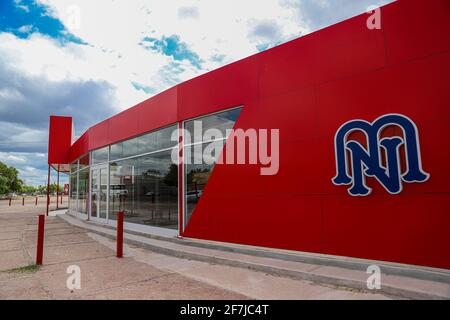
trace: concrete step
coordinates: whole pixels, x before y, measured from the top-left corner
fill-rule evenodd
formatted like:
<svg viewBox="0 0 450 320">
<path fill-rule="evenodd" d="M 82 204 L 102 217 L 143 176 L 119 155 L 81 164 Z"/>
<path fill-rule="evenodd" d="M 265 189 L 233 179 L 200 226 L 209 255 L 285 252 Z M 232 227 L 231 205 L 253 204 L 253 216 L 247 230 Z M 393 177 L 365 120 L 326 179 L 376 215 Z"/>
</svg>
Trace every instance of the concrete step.
<svg viewBox="0 0 450 320">
<path fill-rule="evenodd" d="M 344 257 L 281 250 L 190 239 L 182 239 L 145 234 L 128 231 L 124 233 L 124 241 L 129 244 L 140 246 L 156 252 L 181 258 L 250 269 L 290 278 L 311 281 L 319 284 L 353 288 L 358 290 L 384 294 L 399 298 L 416 299 L 450 299 L 450 270 L 423 267 Z M 116 238 L 116 231 L 112 227 L 92 222 L 80 220 L 69 215 L 64 214 L 57 216 L 72 224 L 112 239 Z M 369 265 L 376 265 L 380 267 L 382 273 L 380 290 L 370 291 L 367 287 L 367 279 L 369 275 L 366 271 Z"/>
</svg>

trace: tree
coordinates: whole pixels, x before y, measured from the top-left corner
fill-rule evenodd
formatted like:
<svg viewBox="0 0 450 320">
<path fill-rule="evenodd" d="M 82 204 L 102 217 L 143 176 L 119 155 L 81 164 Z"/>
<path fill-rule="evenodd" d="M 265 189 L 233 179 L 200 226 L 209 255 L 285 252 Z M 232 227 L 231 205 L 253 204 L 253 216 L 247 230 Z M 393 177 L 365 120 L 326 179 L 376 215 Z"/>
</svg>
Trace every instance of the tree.
<svg viewBox="0 0 450 320">
<path fill-rule="evenodd" d="M 178 186 L 178 166 L 174 164 L 172 164 L 169 169 L 168 173 L 165 175 L 163 180 L 166 185 L 171 186 Z"/>
<path fill-rule="evenodd" d="M 0 176 L 0 195 L 3 195 L 9 193 L 8 180 L 7 178 L 1 175 Z"/>
<path fill-rule="evenodd" d="M 37 188 L 33 186 L 31 186 L 23 185 L 21 191 L 21 193 L 30 194 L 37 192 Z"/>
<path fill-rule="evenodd" d="M 56 193 L 58 189 L 59 194 L 60 192 L 61 194 L 64 190 L 63 186 L 60 185 L 59 188 L 59 190 L 56 183 L 54 183 L 50 185 L 50 192 L 52 193 Z M 47 188 L 45 185 L 45 193 L 47 189 Z"/>
<path fill-rule="evenodd" d="M 0 163 L 0 194 L 4 194 L 14 192 L 20 192 L 22 188 L 23 184 L 23 182 L 19 177 L 19 173 L 17 169 L 13 167 L 10 167 L 5 164 L 1 162 Z"/>
</svg>

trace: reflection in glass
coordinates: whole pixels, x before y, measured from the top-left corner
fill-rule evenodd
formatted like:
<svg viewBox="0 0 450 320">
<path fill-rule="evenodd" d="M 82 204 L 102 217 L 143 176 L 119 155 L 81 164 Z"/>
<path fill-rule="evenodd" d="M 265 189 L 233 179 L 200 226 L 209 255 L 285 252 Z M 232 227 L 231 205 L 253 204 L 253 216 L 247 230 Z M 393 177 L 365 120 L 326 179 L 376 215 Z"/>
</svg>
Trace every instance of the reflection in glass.
<svg viewBox="0 0 450 320">
<path fill-rule="evenodd" d="M 106 219 L 107 217 L 107 190 L 108 182 L 107 167 L 99 169 L 99 191 L 98 196 L 99 206 L 99 210 L 98 214 L 100 219 Z"/>
<path fill-rule="evenodd" d="M 224 140 L 212 142 L 203 140 L 203 135 L 207 129 L 215 129 L 221 132 L 223 138 L 227 138 L 226 131 L 234 128 L 235 123 L 240 114 L 242 108 L 235 109 L 189 121 L 185 123 L 185 128 L 191 135 L 191 144 L 184 145 L 185 169 L 185 208 L 186 208 L 184 225 L 187 225 L 204 191 L 205 187 L 213 169 L 215 164 L 223 149 L 224 144 Z M 195 127 L 195 122 L 201 122 L 202 132 L 196 132 Z M 220 150 L 217 154 L 212 150 Z M 204 152 L 207 147 L 209 152 Z M 194 143 L 197 145 L 190 145 Z"/>
<path fill-rule="evenodd" d="M 79 163 L 79 170 L 81 170 L 88 167 L 89 165 L 89 154 L 85 155 L 84 157 L 80 158 Z"/>
<path fill-rule="evenodd" d="M 77 171 L 78 171 L 78 161 L 76 161 L 70 164 L 70 172 L 73 173 Z"/>
<path fill-rule="evenodd" d="M 85 168 L 87 169 L 80 170 L 79 173 L 78 195 L 78 212 L 82 213 L 87 214 L 87 198 L 88 194 L 89 176 L 89 168 Z"/>
<path fill-rule="evenodd" d="M 118 211 L 125 211 L 125 222 L 177 229 L 178 227 L 178 166 L 171 161 L 171 150 L 169 150 L 137 158 L 114 162 L 110 163 L 110 189 L 109 206 L 110 210 L 109 219 L 116 219 Z"/>
<path fill-rule="evenodd" d="M 239 116 L 242 109 L 238 108 L 232 110 L 196 119 L 185 123 L 185 129 L 190 133 L 191 137 L 191 143 L 197 143 L 203 141 L 203 134 L 209 129 L 215 129 L 219 130 L 224 138 L 227 137 L 226 131 L 233 128 L 236 121 Z M 202 131 L 196 132 L 194 128 L 196 122 L 200 122 L 202 127 Z"/>
<path fill-rule="evenodd" d="M 95 164 L 103 163 L 108 161 L 108 153 L 109 147 L 104 147 L 106 148 L 99 149 L 92 152 L 92 163 Z"/>
<path fill-rule="evenodd" d="M 76 211 L 77 209 L 77 194 L 78 190 L 77 181 L 77 173 L 70 175 L 70 209 Z"/>
<path fill-rule="evenodd" d="M 188 222 L 202 194 L 214 166 L 214 164 L 206 164 L 206 162 L 202 162 L 199 164 L 195 164 L 195 158 L 202 160 L 203 152 L 209 144 L 207 142 L 206 144 L 194 146 L 185 147 L 186 173 L 186 180 L 185 184 L 186 188 L 185 194 L 186 208 L 186 215 L 185 213 L 186 221 Z M 212 160 L 208 163 L 214 162 Z M 214 158 L 217 159 L 218 155 Z M 190 156 L 190 159 L 186 158 Z"/>
<path fill-rule="evenodd" d="M 96 169 L 92 170 L 91 185 L 91 217 L 97 218 L 98 204 L 98 195 L 99 191 L 98 174 L 98 170 Z"/>
<path fill-rule="evenodd" d="M 137 138 L 133 139 L 132 139 L 112 145 L 111 144 L 110 154 L 111 160 L 115 160 L 129 157 L 134 156 L 138 154 L 138 139 Z"/>
<path fill-rule="evenodd" d="M 174 147 L 177 145 L 177 141 L 172 141 L 171 138 L 173 132 L 177 130 L 177 125 L 169 127 L 138 137 L 138 154 L 150 153 L 155 151 L 162 150 Z"/>
</svg>

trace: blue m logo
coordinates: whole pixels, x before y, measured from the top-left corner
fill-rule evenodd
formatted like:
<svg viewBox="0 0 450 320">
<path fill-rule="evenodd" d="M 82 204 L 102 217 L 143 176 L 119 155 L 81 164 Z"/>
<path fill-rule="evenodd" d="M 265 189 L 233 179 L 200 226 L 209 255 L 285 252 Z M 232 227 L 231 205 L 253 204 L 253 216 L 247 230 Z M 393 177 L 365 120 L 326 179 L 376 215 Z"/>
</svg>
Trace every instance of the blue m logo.
<svg viewBox="0 0 450 320">
<path fill-rule="evenodd" d="M 366 177 L 374 177 L 391 194 L 399 194 L 402 190 L 402 183 L 419 183 L 428 180 L 430 175 L 422 170 L 419 138 L 417 128 L 413 121 L 404 115 L 396 114 L 388 114 L 377 119 L 372 123 L 362 120 L 351 120 L 340 127 L 335 136 L 336 175 L 331 181 L 336 185 L 349 185 L 349 194 L 353 196 L 368 196 L 372 191 L 366 184 Z M 380 139 L 381 131 L 390 126 L 396 126 L 402 129 L 404 137 L 390 137 Z M 347 141 L 348 136 L 355 131 L 360 131 L 365 134 L 367 141 L 367 149 L 354 140 Z M 401 173 L 400 148 L 404 144 L 406 159 L 406 171 Z M 383 164 L 382 150 L 384 150 L 385 167 Z M 349 152 L 350 156 L 346 157 Z"/>
</svg>

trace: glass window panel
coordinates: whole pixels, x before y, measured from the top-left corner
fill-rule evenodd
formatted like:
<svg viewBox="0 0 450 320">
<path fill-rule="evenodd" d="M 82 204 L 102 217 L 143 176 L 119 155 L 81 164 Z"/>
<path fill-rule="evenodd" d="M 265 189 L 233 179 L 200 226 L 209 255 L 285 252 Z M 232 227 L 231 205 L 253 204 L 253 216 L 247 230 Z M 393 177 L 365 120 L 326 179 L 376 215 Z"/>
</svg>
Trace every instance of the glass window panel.
<svg viewBox="0 0 450 320">
<path fill-rule="evenodd" d="M 71 210 L 77 211 L 77 194 L 78 190 L 77 183 L 77 174 L 75 173 L 76 174 L 71 174 L 70 179 L 70 204 Z"/>
<path fill-rule="evenodd" d="M 178 229 L 178 166 L 171 161 L 171 151 L 165 151 L 137 158 L 110 163 L 110 219 L 116 219 L 118 211 L 123 210 L 125 213 L 125 222 L 175 229 Z"/>
<path fill-rule="evenodd" d="M 99 149 L 92 152 L 92 163 L 95 164 L 103 163 L 108 161 L 108 152 L 109 148 L 108 147 L 104 147 L 106 148 Z"/>
<path fill-rule="evenodd" d="M 89 154 L 88 154 L 84 156 L 79 160 L 79 170 L 81 170 L 88 167 L 89 165 Z"/>
<path fill-rule="evenodd" d="M 111 152 L 110 154 L 111 160 L 115 160 L 134 156 L 138 155 L 138 140 L 139 139 L 136 138 L 125 141 L 112 145 L 111 146 Z"/>
<path fill-rule="evenodd" d="M 184 194 L 186 206 L 185 205 L 186 210 L 185 217 L 186 217 L 185 226 L 188 223 L 196 206 L 202 195 L 214 166 L 215 161 L 220 154 L 217 155 L 213 154 L 207 157 L 210 161 L 205 162 L 204 160 L 203 153 L 206 147 L 212 143 L 204 143 L 206 144 L 190 146 L 184 148 L 186 164 L 185 165 L 185 194 Z M 211 163 L 213 164 L 206 164 Z"/>
<path fill-rule="evenodd" d="M 171 148 L 177 146 L 177 140 L 173 141 L 171 139 L 173 132 L 177 130 L 177 126 L 175 125 L 170 127 L 169 127 L 138 137 L 138 153 L 141 154 L 153 152 L 160 150 Z"/>
<path fill-rule="evenodd" d="M 227 137 L 226 130 L 233 128 L 235 123 L 241 112 L 242 108 L 235 109 L 212 115 L 190 121 L 185 123 L 185 129 L 190 133 L 191 137 L 191 143 L 198 143 L 203 141 L 203 134 L 209 129 L 219 129 L 225 139 Z M 195 130 L 195 123 L 200 124 L 201 126 L 201 130 Z"/>
<path fill-rule="evenodd" d="M 123 153 L 122 157 L 124 158 L 138 155 L 138 141 L 136 137 L 135 139 L 133 139 L 125 141 L 122 143 L 123 147 Z"/>
<path fill-rule="evenodd" d="M 87 214 L 87 199 L 88 195 L 89 175 L 89 169 L 87 168 L 80 171 L 79 172 L 78 193 L 78 211 L 82 213 Z"/>
<path fill-rule="evenodd" d="M 70 172 L 72 173 L 77 171 L 78 169 L 78 161 L 76 161 L 71 164 L 70 165 Z"/>
<path fill-rule="evenodd" d="M 122 143 L 118 143 L 110 146 L 110 156 L 111 160 L 114 160 L 122 158 L 123 151 L 123 147 Z"/>
</svg>

